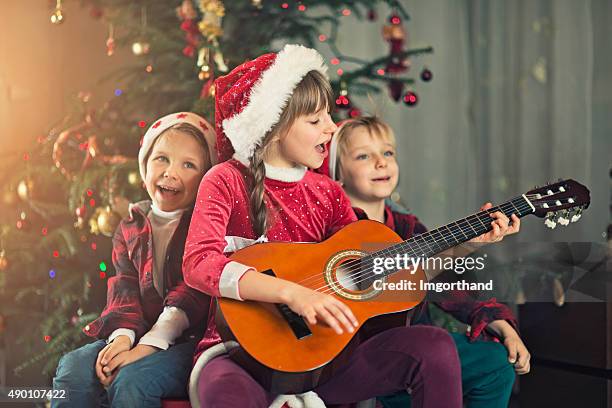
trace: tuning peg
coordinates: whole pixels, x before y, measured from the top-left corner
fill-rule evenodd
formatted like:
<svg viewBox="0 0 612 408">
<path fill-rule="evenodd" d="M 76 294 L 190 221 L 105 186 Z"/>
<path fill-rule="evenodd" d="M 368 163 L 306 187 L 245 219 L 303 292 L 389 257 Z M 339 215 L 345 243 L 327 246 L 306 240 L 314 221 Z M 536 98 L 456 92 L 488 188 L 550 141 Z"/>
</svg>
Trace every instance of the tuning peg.
<svg viewBox="0 0 612 408">
<path fill-rule="evenodd" d="M 557 223 L 556 222 L 554 213 L 548 213 L 544 222 L 546 226 L 552 229 L 556 228 Z"/>
<path fill-rule="evenodd" d="M 581 217 L 582 208 L 580 208 L 575 212 L 577 213 L 573 214 L 570 221 L 573 223 L 573 222 L 577 222 Z"/>
<path fill-rule="evenodd" d="M 570 221 L 567 210 L 564 210 L 560 212 L 558 219 L 559 224 L 565 226 L 569 225 Z"/>
</svg>

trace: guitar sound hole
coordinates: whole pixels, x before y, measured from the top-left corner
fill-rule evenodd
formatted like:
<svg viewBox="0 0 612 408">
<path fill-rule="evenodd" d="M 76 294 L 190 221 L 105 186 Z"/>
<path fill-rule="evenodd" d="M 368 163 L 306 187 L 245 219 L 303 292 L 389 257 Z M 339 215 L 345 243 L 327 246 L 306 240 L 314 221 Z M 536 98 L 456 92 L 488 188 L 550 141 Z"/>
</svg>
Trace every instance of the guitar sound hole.
<svg viewBox="0 0 612 408">
<path fill-rule="evenodd" d="M 365 264 L 361 258 L 350 258 L 342 261 L 336 268 L 336 272 L 335 274 L 336 280 L 341 287 L 348 291 L 355 292 L 361 292 L 369 290 L 373 283 L 372 274 L 369 273 L 361 266 Z"/>
</svg>

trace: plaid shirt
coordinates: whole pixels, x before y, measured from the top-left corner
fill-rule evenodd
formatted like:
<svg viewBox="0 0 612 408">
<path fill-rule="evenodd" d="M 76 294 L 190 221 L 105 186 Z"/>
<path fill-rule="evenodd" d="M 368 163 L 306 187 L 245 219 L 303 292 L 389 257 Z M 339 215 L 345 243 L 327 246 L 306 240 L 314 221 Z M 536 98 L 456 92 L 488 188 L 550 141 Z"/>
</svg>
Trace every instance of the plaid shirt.
<svg viewBox="0 0 612 408">
<path fill-rule="evenodd" d="M 468 336 L 472 342 L 477 339 L 499 341 L 496 337 L 484 330 L 488 324 L 495 320 L 506 320 L 518 333 L 518 325 L 515 317 L 507 306 L 497 302 L 495 298 L 484 301 L 476 301 L 468 291 L 453 291 L 453 301 L 431 302 L 458 320 L 470 326 Z M 413 236 L 426 232 L 427 228 L 414 215 L 393 210 L 386 204 L 385 209 L 385 225 L 395 231 L 402 239 L 407 240 Z M 428 303 L 426 299 L 414 309 L 411 320 L 411 324 L 432 324 L 428 309 Z M 358 219 L 368 219 L 367 214 L 359 208 L 353 208 Z"/>
<path fill-rule="evenodd" d="M 210 301 L 210 297 L 187 286 L 183 281 L 182 262 L 184 247 L 192 212 L 190 209 L 184 213 L 168 245 L 163 273 L 164 299 L 160 295 L 153 284 L 153 241 L 151 224 L 146 214 L 151 202 L 143 202 L 131 208 L 131 217 L 122 220 L 117 229 L 113 238 L 112 262 L 116 272 L 115 276 L 108 279 L 107 304 L 100 317 L 85 327 L 84 331 L 88 336 L 106 339 L 115 329 L 124 328 L 134 330 L 137 339 L 149 331 L 158 318 L 165 306 L 174 306 L 184 311 L 191 325 L 176 342 L 179 342 L 193 335 L 200 336 L 205 327 Z"/>
</svg>

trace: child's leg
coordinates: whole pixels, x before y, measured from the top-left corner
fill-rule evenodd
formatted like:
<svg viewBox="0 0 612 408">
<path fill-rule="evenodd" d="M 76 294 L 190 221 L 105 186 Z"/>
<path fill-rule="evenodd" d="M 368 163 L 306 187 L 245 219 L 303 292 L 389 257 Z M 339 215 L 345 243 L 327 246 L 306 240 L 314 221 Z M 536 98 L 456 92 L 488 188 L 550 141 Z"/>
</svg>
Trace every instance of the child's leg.
<svg viewBox="0 0 612 408">
<path fill-rule="evenodd" d="M 460 359 L 462 371 L 462 381 L 465 400 L 467 408 L 504 408 L 508 406 L 510 396 L 515 377 L 513 366 L 508 361 L 508 353 L 501 343 L 480 341 L 470 343 L 464 334 L 453 334 Z"/>
<path fill-rule="evenodd" d="M 106 346 L 106 342 L 102 340 L 98 340 L 65 354 L 60 360 L 56 371 L 56 375 L 53 380 L 53 388 L 57 390 L 66 390 L 68 397 L 67 399 L 56 399 L 51 401 L 51 407 L 56 408 L 83 407 L 90 407 L 107 406 L 106 393 L 95 373 L 95 362 L 100 351 Z"/>
<path fill-rule="evenodd" d="M 428 326 L 412 326 L 391 329 L 373 337 L 358 347 L 344 368 L 329 381 L 314 389 L 327 404 L 350 403 L 403 390 L 410 389 L 412 397 L 412 408 L 436 407 L 454 408 L 462 406 L 461 381 L 461 372 L 455 345 L 451 337 L 444 329 Z"/>
<path fill-rule="evenodd" d="M 170 347 L 166 350 L 159 351 L 122 368 L 107 390 L 112 407 L 128 407 L 132 408 L 145 407 L 161 407 L 161 398 L 187 398 L 187 386 L 192 365 L 192 360 L 196 342 L 184 342 Z"/>
<path fill-rule="evenodd" d="M 234 362 L 226 355 L 212 359 L 204 368 L 198 380 L 198 395 L 201 407 L 212 408 L 240 407 L 243 408 L 267 408 L 273 400 L 273 396 L 262 388 L 244 369 Z"/>
</svg>

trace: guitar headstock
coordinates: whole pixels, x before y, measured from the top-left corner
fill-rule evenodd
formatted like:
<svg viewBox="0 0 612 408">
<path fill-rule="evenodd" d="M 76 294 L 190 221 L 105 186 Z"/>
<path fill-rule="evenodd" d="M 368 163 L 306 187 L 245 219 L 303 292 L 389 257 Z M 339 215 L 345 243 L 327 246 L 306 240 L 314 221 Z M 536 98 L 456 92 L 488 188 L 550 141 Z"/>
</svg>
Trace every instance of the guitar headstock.
<svg viewBox="0 0 612 408">
<path fill-rule="evenodd" d="M 546 218 L 545 225 L 551 228 L 555 228 L 557 223 L 565 226 L 572 222 L 576 222 L 581 216 L 582 211 L 588 207 L 590 203 L 590 192 L 585 186 L 571 179 L 566 180 L 562 180 L 556 183 L 533 189 L 526 193 L 526 196 L 535 209 L 534 214 L 541 218 Z"/>
</svg>

